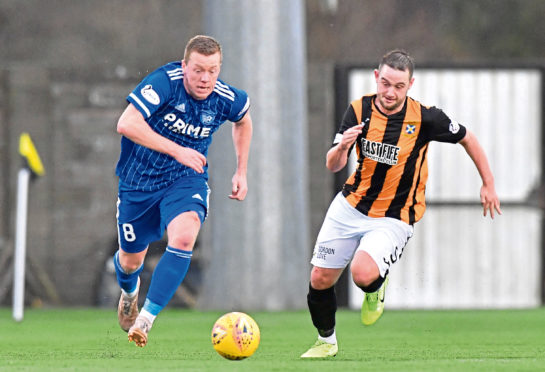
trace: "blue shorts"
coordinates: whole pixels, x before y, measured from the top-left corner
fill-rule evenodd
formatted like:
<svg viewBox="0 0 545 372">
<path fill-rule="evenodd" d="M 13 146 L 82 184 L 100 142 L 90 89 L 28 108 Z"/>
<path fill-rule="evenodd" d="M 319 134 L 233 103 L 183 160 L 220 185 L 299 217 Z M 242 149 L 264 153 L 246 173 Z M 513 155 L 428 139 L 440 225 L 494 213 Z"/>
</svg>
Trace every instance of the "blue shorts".
<svg viewBox="0 0 545 372">
<path fill-rule="evenodd" d="M 117 210 L 118 238 L 119 244 L 122 250 L 129 253 L 136 253 L 145 250 L 150 243 L 161 239 L 168 224 L 176 217 L 182 213 L 195 210 L 203 224 L 207 215 L 210 189 L 205 178 L 201 177 L 183 177 L 166 188 L 155 192 L 129 191 L 120 186 L 118 193 Z"/>
</svg>

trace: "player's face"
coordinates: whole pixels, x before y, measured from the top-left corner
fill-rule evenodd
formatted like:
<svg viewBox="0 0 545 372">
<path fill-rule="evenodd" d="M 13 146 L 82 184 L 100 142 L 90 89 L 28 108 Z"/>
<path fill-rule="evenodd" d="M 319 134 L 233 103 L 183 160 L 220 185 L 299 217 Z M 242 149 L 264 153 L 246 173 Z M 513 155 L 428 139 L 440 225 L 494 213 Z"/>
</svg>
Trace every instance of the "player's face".
<svg viewBox="0 0 545 372">
<path fill-rule="evenodd" d="M 188 60 L 183 60 L 182 65 L 184 76 L 183 80 L 186 91 L 194 98 L 200 100 L 206 99 L 212 92 L 216 83 L 220 71 L 221 63 L 221 56 L 219 52 L 208 56 L 193 51 L 189 56 Z"/>
<path fill-rule="evenodd" d="M 382 112 L 388 115 L 394 114 L 402 109 L 408 91 L 414 81 L 414 78 L 409 78 L 409 70 L 401 71 L 390 67 L 390 66 L 385 65 L 379 70 L 375 70 L 375 77 L 377 85 L 377 98 L 375 103 Z"/>
</svg>

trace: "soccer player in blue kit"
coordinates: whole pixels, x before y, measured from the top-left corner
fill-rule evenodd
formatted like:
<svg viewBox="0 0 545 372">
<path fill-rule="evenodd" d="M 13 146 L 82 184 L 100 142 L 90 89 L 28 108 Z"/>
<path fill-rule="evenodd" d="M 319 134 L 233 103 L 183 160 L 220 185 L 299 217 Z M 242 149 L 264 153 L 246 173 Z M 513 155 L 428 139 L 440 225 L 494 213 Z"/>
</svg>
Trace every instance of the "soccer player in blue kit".
<svg viewBox="0 0 545 372">
<path fill-rule="evenodd" d="M 213 37 L 198 35 L 187 42 L 183 60 L 169 63 L 149 74 L 127 97 L 128 105 L 118 120 L 117 131 L 122 135 L 120 156 L 116 169 L 119 180 L 117 214 L 119 249 L 114 258 L 116 274 L 122 292 L 118 308 L 118 318 L 121 328 L 127 332 L 130 341 L 141 347 L 147 344 L 148 334 L 158 313 L 167 305 L 187 273 L 198 232 L 208 213 L 209 192 L 206 157 L 213 133 L 226 121 L 233 122 L 232 134 L 238 166 L 233 177 L 231 199 L 243 201 L 247 193 L 247 165 L 252 132 L 252 122 L 249 111 L 249 99 L 247 93 L 218 80 L 222 59 L 221 46 Z M 138 308 L 139 277 L 149 244 L 162 238 L 166 228 L 168 245 L 154 270 L 145 302 L 139 313 Z"/>
</svg>

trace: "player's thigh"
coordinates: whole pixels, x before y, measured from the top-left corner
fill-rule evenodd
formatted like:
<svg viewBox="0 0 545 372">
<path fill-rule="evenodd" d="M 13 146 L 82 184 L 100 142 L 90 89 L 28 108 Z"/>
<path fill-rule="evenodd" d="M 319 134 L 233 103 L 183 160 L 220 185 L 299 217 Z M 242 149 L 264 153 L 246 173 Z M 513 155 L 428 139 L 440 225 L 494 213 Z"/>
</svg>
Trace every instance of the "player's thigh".
<svg viewBox="0 0 545 372">
<path fill-rule="evenodd" d="M 324 241 L 317 241 L 315 245 L 311 261 L 312 265 L 317 267 L 333 269 L 344 269 L 351 260 L 358 245 L 359 239 L 355 238 L 350 239 L 346 238 L 344 239 L 336 239 Z"/>
<path fill-rule="evenodd" d="M 412 235 L 413 231 L 412 227 L 396 220 L 397 221 L 381 221 L 380 227 L 371 230 L 364 234 L 356 251 L 354 258 L 352 273 L 358 270 L 375 270 L 374 266 L 370 265 L 368 257 L 372 258 L 381 277 L 386 276 L 392 264 L 396 263 L 400 259 L 405 246 Z M 358 254 L 359 250 L 368 254 L 366 255 Z M 370 274 L 368 272 L 363 274 Z"/>
<path fill-rule="evenodd" d="M 311 284 L 314 288 L 323 287 L 328 288 L 335 284 L 344 269 L 350 262 L 359 243 L 361 236 L 361 231 L 354 222 L 354 213 L 344 205 L 344 198 L 340 193 L 332 202 L 325 217 L 316 241 L 311 262 L 314 267 L 311 276 Z"/>
<path fill-rule="evenodd" d="M 201 221 L 196 211 L 187 211 L 178 215 L 167 225 L 168 246 L 175 248 L 190 251 L 192 250 L 198 235 L 201 225 Z"/>
<path fill-rule="evenodd" d="M 358 243 L 359 239 L 354 238 L 350 239 L 337 239 L 325 241 L 317 241 L 310 264 L 314 266 L 311 273 L 311 286 L 316 289 L 324 289 L 329 288 L 337 282 L 343 270 L 349 263 L 352 258 Z"/>
<path fill-rule="evenodd" d="M 167 230 L 169 245 L 174 248 L 188 250 L 192 249 L 201 226 L 207 216 L 209 196 L 210 190 L 206 181 L 201 177 L 187 177 L 179 180 L 169 187 L 161 203 L 161 218 Z"/>
<path fill-rule="evenodd" d="M 175 182 L 165 191 L 164 197 L 161 201 L 160 207 L 162 220 L 165 226 L 168 226 L 173 219 L 185 212 L 194 211 L 198 216 L 202 224 L 205 220 L 208 214 L 210 189 L 206 180 L 202 177 L 195 176 L 193 177 L 183 177 Z"/>
<path fill-rule="evenodd" d="M 158 208 L 160 195 L 159 193 L 131 192 L 119 192 L 118 197 L 117 210 L 118 239 L 121 250 L 130 254 L 139 253 L 145 251 L 149 244 L 154 241 L 161 239 L 163 232 L 160 213 Z"/>
<path fill-rule="evenodd" d="M 357 250 L 354 256 L 350 266 L 351 275 L 353 280 L 355 284 L 361 287 L 366 287 L 370 285 L 378 279 L 380 275 L 380 271 L 379 267 L 375 261 L 375 259 L 370 256 L 370 254 L 363 250 Z"/>
</svg>

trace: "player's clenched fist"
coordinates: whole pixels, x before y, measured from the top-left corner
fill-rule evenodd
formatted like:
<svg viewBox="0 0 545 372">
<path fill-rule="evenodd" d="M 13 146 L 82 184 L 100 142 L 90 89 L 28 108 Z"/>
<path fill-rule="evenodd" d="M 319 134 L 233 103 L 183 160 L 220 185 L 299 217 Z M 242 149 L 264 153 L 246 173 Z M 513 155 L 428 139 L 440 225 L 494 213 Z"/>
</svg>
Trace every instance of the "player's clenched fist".
<svg viewBox="0 0 545 372">
<path fill-rule="evenodd" d="M 177 153 L 175 157 L 177 161 L 186 166 L 194 170 L 199 173 L 204 173 L 204 167 L 206 164 L 206 157 L 199 152 L 193 149 L 185 147 L 180 147 L 180 149 Z"/>
<path fill-rule="evenodd" d="M 363 128 L 363 124 L 359 124 L 357 125 L 352 127 L 348 129 L 344 132 L 340 143 L 340 147 L 343 149 L 348 149 L 354 143 L 358 136 L 361 132 Z"/>
</svg>

